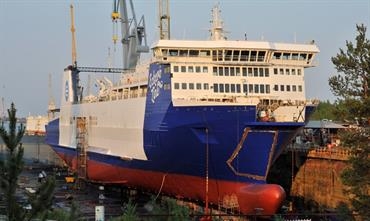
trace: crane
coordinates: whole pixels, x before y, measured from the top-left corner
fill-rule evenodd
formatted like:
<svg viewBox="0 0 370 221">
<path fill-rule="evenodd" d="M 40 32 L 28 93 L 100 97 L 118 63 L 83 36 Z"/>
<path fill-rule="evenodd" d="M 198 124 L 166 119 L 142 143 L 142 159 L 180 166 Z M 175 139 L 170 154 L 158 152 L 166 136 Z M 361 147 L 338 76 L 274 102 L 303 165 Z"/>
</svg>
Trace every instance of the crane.
<svg viewBox="0 0 370 221">
<path fill-rule="evenodd" d="M 145 21 L 143 15 L 139 21 L 137 21 L 132 0 L 114 0 L 113 10 L 111 18 L 113 22 L 121 22 L 121 33 L 122 37 L 121 42 L 123 46 L 123 69 L 132 69 L 136 67 L 139 58 L 141 53 L 145 53 L 149 52 L 149 48 L 147 44 L 146 34 L 145 29 Z M 129 1 L 131 13 L 131 18 L 128 17 L 128 12 L 127 1 Z M 114 35 L 113 39 L 114 43 L 118 39 Z"/>
<path fill-rule="evenodd" d="M 75 32 L 74 19 L 74 15 L 73 6 L 71 3 L 70 8 L 71 23 L 71 27 L 72 41 L 72 65 L 75 67 L 77 67 L 77 60 L 76 43 Z"/>
<path fill-rule="evenodd" d="M 169 0 L 159 0 L 159 22 L 160 36 L 159 36 L 162 41 L 162 39 L 169 40 L 170 38 L 170 24 L 169 5 Z"/>
</svg>

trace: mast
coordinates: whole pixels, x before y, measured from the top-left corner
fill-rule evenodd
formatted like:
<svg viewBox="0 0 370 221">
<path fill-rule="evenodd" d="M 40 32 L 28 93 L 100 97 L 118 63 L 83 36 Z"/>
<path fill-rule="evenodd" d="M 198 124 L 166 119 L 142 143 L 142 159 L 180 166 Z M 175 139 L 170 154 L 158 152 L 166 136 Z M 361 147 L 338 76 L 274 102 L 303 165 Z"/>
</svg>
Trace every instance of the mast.
<svg viewBox="0 0 370 221">
<path fill-rule="evenodd" d="M 169 0 L 159 0 L 159 22 L 160 36 L 159 36 L 161 40 L 169 40 L 170 38 L 170 23 L 169 4 Z"/>
<path fill-rule="evenodd" d="M 219 6 L 218 4 L 214 6 L 212 10 L 212 18 L 211 22 L 212 26 L 210 30 L 211 34 L 211 40 L 224 40 L 226 39 L 225 34 L 225 32 L 223 28 L 223 22 L 220 17 L 221 13 L 221 9 L 220 11 Z"/>
</svg>

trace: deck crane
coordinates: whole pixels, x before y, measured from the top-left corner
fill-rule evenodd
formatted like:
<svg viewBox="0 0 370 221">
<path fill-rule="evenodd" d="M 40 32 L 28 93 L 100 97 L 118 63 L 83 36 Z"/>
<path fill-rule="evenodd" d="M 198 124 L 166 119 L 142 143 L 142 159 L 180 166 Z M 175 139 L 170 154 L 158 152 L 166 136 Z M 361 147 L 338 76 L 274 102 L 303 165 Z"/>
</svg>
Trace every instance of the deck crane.
<svg viewBox="0 0 370 221">
<path fill-rule="evenodd" d="M 71 27 L 72 41 L 72 65 L 75 67 L 77 67 L 77 60 L 76 43 L 75 32 L 74 19 L 74 15 L 73 6 L 71 3 L 70 8 L 71 23 Z"/>
<path fill-rule="evenodd" d="M 132 0 L 114 0 L 112 16 L 112 22 L 121 22 L 121 33 L 122 37 L 121 42 L 123 46 L 123 69 L 132 69 L 136 67 L 139 58 L 141 53 L 145 53 L 149 52 L 149 48 L 147 44 L 144 15 L 139 21 L 137 21 Z M 132 19 L 131 17 L 129 20 L 128 13 L 127 1 L 130 5 Z M 118 37 L 113 36 L 113 42 L 117 41 Z"/>
</svg>

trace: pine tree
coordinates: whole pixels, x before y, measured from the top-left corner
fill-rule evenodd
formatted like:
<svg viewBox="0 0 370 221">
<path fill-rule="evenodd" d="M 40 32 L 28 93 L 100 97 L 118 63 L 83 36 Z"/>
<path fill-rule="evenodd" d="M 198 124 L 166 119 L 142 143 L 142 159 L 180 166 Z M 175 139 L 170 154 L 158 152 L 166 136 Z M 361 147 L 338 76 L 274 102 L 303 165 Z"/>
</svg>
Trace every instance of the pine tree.
<svg viewBox="0 0 370 221">
<path fill-rule="evenodd" d="M 366 37 L 366 27 L 363 25 L 357 25 L 357 30 L 358 34 L 356 38 L 356 43 L 346 42 L 347 50 L 340 49 L 340 52 L 334 57 L 332 57 L 332 61 L 338 71 L 338 75 L 334 76 L 329 79 L 329 85 L 334 95 L 338 96 L 338 107 L 335 112 L 345 120 L 353 121 L 357 127 L 347 130 L 341 134 L 341 138 L 343 145 L 352 151 L 352 155 L 348 162 L 348 166 L 343 172 L 341 177 L 344 184 L 348 185 L 352 206 L 363 220 L 370 220 L 370 198 L 369 194 L 370 190 L 370 120 L 370 41 Z"/>
<path fill-rule="evenodd" d="M 40 214 L 44 213 L 50 206 L 51 201 L 55 184 L 55 179 L 51 176 L 37 189 L 36 194 L 29 199 L 32 206 L 31 212 L 27 213 L 25 209 L 17 202 L 16 195 L 18 177 L 21 173 L 24 167 L 23 155 L 24 151 L 21 141 L 25 131 L 25 127 L 21 123 L 17 128 L 17 121 L 15 105 L 12 102 L 10 109 L 8 109 L 8 116 L 9 122 L 8 129 L 6 129 L 3 121 L 0 127 L 0 136 L 7 148 L 7 153 L 5 159 L 0 160 L 0 191 L 3 193 L 6 206 L 6 215 L 9 221 L 30 220 Z"/>
</svg>

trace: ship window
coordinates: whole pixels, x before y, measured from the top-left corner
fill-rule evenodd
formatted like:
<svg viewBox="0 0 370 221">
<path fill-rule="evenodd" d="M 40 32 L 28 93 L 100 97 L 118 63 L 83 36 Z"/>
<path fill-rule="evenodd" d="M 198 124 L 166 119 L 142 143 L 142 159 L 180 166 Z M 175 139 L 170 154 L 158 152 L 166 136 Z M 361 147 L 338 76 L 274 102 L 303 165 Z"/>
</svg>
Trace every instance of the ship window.
<svg viewBox="0 0 370 221">
<path fill-rule="evenodd" d="M 200 56 L 199 55 L 199 51 L 197 50 L 190 50 L 189 52 L 189 56 L 192 57 Z"/>
<path fill-rule="evenodd" d="M 230 87 L 230 89 L 231 93 L 235 93 L 235 84 L 231 84 Z"/>
<path fill-rule="evenodd" d="M 283 75 L 284 75 L 284 69 L 282 68 L 280 68 L 280 74 Z"/>
<path fill-rule="evenodd" d="M 298 60 L 299 56 L 298 58 L 298 53 L 293 53 L 292 56 L 292 60 Z"/>
<path fill-rule="evenodd" d="M 217 60 L 217 52 L 218 51 L 214 50 L 212 52 L 212 60 L 215 61 Z"/>
<path fill-rule="evenodd" d="M 241 89 L 240 84 L 237 84 L 236 87 L 236 92 L 239 93 L 241 92 Z"/>
<path fill-rule="evenodd" d="M 162 56 L 167 56 L 168 54 L 168 50 L 166 49 L 162 49 Z"/>
<path fill-rule="evenodd" d="M 280 59 L 281 57 L 281 52 L 274 52 L 273 57 L 275 59 Z"/>
<path fill-rule="evenodd" d="M 178 66 L 174 66 L 174 67 L 173 71 L 176 72 L 178 72 L 179 71 L 179 67 Z"/>
<path fill-rule="evenodd" d="M 249 53 L 249 51 L 241 51 L 240 61 L 248 61 Z"/>
<path fill-rule="evenodd" d="M 223 67 L 219 67 L 219 68 L 218 72 L 219 76 L 223 76 Z"/>
<path fill-rule="evenodd" d="M 248 76 L 253 76 L 253 69 L 252 68 L 248 68 Z"/>
<path fill-rule="evenodd" d="M 285 88 L 284 85 L 280 85 L 280 91 L 284 91 Z"/>
<path fill-rule="evenodd" d="M 178 50 L 169 50 L 169 55 L 172 56 L 178 56 Z"/>
<path fill-rule="evenodd" d="M 248 85 L 247 84 L 243 84 L 243 93 L 246 93 L 247 95 L 248 89 Z"/>
<path fill-rule="evenodd" d="M 274 91 L 278 91 L 279 89 L 278 85 L 274 85 Z"/>
<path fill-rule="evenodd" d="M 274 74 L 277 75 L 278 73 L 278 69 L 276 68 L 274 68 Z"/>
<path fill-rule="evenodd" d="M 256 84 L 254 86 L 254 93 L 259 93 L 259 86 L 260 85 Z"/>
<path fill-rule="evenodd" d="M 195 70 L 196 68 L 196 73 L 201 73 L 201 67 L 200 66 L 196 66 Z"/>
<path fill-rule="evenodd" d="M 225 50 L 225 61 L 231 61 L 232 54 L 232 50 Z"/>
<path fill-rule="evenodd" d="M 297 89 L 296 85 L 292 85 L 292 91 L 295 92 L 296 92 Z"/>
<path fill-rule="evenodd" d="M 310 63 L 313 56 L 313 54 L 308 54 L 308 59 L 307 63 Z"/>
<path fill-rule="evenodd" d="M 250 61 L 253 62 L 255 62 L 257 58 L 257 51 L 251 51 Z"/>
<path fill-rule="evenodd" d="M 249 84 L 248 87 L 248 91 L 249 93 L 253 93 L 253 84 Z"/>
<path fill-rule="evenodd" d="M 163 86 L 164 90 L 170 90 L 171 88 L 169 83 L 165 83 Z"/>
<path fill-rule="evenodd" d="M 230 67 L 230 76 L 235 76 L 235 68 L 234 67 Z"/>
<path fill-rule="evenodd" d="M 297 69 L 297 75 L 301 75 L 301 69 Z"/>
<path fill-rule="evenodd" d="M 299 55 L 299 60 L 306 60 L 307 56 L 308 55 L 304 53 Z"/>
<path fill-rule="evenodd" d="M 283 55 L 282 59 L 284 60 L 288 60 L 290 57 L 290 53 L 283 53 Z"/>
<path fill-rule="evenodd" d="M 223 59 L 223 51 L 221 50 L 217 50 L 217 59 L 218 61 L 222 61 Z"/>
<path fill-rule="evenodd" d="M 258 68 L 254 68 L 254 77 L 258 77 Z"/>
<path fill-rule="evenodd" d="M 286 91 L 290 91 L 291 87 L 290 89 L 290 85 L 286 85 Z"/>
<path fill-rule="evenodd" d="M 170 66 L 165 66 L 164 71 L 165 73 L 169 74 L 170 72 Z"/>
<path fill-rule="evenodd" d="M 213 75 L 216 75 L 217 77 L 217 67 L 213 67 Z"/>
<path fill-rule="evenodd" d="M 260 93 L 265 93 L 265 85 L 264 84 L 260 84 Z"/>
<path fill-rule="evenodd" d="M 196 88 L 197 90 L 201 90 L 202 89 L 201 86 L 202 86 L 201 83 L 196 83 Z"/>
<path fill-rule="evenodd" d="M 189 89 L 194 90 L 194 83 L 189 83 Z"/>
<path fill-rule="evenodd" d="M 180 50 L 180 56 L 184 56 L 187 57 L 188 55 L 188 50 Z"/>
<path fill-rule="evenodd" d="M 233 61 L 239 61 L 239 58 L 240 50 L 234 50 L 233 57 Z"/>
<path fill-rule="evenodd" d="M 300 85 L 298 85 L 298 91 L 301 92 L 302 92 L 302 86 Z"/>
<path fill-rule="evenodd" d="M 230 92 L 230 85 L 229 84 L 225 84 L 225 92 L 228 93 Z"/>
<path fill-rule="evenodd" d="M 187 84 L 186 83 L 182 83 L 182 89 L 187 89 Z"/>
<path fill-rule="evenodd" d="M 286 70 L 286 75 L 290 75 L 290 69 L 286 69 L 285 72 Z"/>
<path fill-rule="evenodd" d="M 259 68 L 259 76 L 262 77 L 264 76 L 264 68 Z"/>
<path fill-rule="evenodd" d="M 269 69 L 267 68 L 265 68 L 265 77 L 269 77 Z"/>
<path fill-rule="evenodd" d="M 189 66 L 188 68 L 188 72 L 192 73 L 193 71 L 194 73 L 194 67 L 193 66 Z"/>
<path fill-rule="evenodd" d="M 263 62 L 264 61 L 265 53 L 267 52 L 263 51 L 259 51 L 258 54 L 258 60 L 259 62 Z"/>
<path fill-rule="evenodd" d="M 236 67 L 235 69 L 236 73 L 236 76 L 240 76 L 240 67 Z"/>
<path fill-rule="evenodd" d="M 269 94 L 270 94 L 270 85 L 265 85 L 266 93 Z"/>
<path fill-rule="evenodd" d="M 186 66 L 181 66 L 181 72 L 184 72 L 182 73 L 186 72 Z"/>
<path fill-rule="evenodd" d="M 208 67 L 207 66 L 203 66 L 203 73 L 208 73 Z"/>
<path fill-rule="evenodd" d="M 208 83 L 204 83 L 203 86 L 204 91 L 205 90 L 209 90 L 209 84 Z"/>
<path fill-rule="evenodd" d="M 201 50 L 200 52 L 200 56 L 203 57 L 209 57 L 210 55 L 210 51 L 208 50 Z"/>
<path fill-rule="evenodd" d="M 174 83 L 174 89 L 179 89 L 179 83 Z"/>
<path fill-rule="evenodd" d="M 224 84 L 219 84 L 219 89 L 220 93 L 223 93 L 224 91 Z"/>
<path fill-rule="evenodd" d="M 213 86 L 214 92 L 218 93 L 216 92 L 220 91 L 218 89 L 218 84 L 214 84 L 214 88 Z"/>
<path fill-rule="evenodd" d="M 229 76 L 229 67 L 225 67 L 224 72 L 225 76 Z"/>
<path fill-rule="evenodd" d="M 247 76 L 247 68 L 243 67 L 242 70 L 242 74 L 243 76 Z"/>
<path fill-rule="evenodd" d="M 296 70 L 294 69 L 291 70 L 292 75 L 295 75 L 296 74 Z"/>
</svg>

